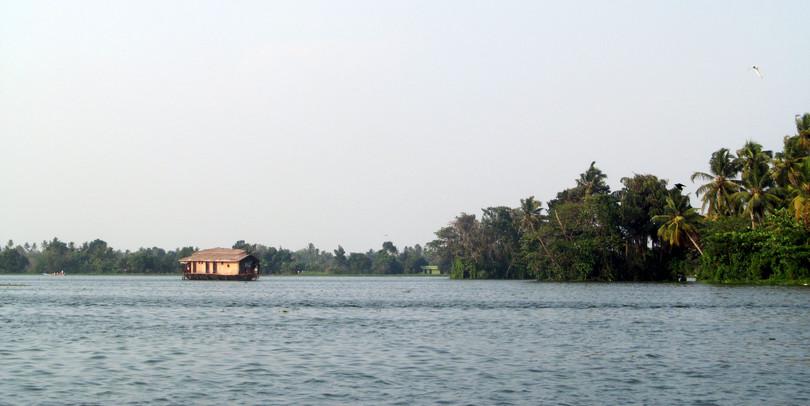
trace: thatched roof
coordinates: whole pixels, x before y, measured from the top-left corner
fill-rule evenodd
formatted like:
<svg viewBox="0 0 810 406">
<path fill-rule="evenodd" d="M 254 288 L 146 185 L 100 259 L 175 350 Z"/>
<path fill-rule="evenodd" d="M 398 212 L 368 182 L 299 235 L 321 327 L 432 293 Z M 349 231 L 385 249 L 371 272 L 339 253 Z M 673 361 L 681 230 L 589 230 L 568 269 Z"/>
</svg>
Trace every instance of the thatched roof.
<svg viewBox="0 0 810 406">
<path fill-rule="evenodd" d="M 179 262 L 205 261 L 216 262 L 238 262 L 250 255 L 245 250 L 239 249 L 217 248 L 212 248 L 198 251 L 187 257 L 180 259 Z"/>
</svg>

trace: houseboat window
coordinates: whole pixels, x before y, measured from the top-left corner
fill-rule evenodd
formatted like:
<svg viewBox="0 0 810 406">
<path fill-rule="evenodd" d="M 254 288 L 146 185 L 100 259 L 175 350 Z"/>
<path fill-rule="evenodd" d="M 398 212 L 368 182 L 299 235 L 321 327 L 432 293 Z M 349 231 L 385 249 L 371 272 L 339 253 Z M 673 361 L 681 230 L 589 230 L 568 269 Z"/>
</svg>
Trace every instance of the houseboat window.
<svg viewBox="0 0 810 406">
<path fill-rule="evenodd" d="M 217 262 L 213 262 L 213 273 L 217 273 L 217 264 L 218 264 Z"/>
</svg>

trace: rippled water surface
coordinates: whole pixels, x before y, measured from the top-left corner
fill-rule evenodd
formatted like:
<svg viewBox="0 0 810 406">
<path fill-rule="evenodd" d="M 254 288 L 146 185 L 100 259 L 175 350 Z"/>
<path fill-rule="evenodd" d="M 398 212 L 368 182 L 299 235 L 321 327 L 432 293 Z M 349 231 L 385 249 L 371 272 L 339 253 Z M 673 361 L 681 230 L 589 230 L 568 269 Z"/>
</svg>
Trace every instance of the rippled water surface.
<svg viewBox="0 0 810 406">
<path fill-rule="evenodd" d="M 0 281 L 0 404 L 58 404 L 67 403 L 130 404 L 603 404 L 807 404 L 810 399 L 810 292 L 807 288 L 755 287 L 718 287 L 695 284 L 550 284 L 514 281 L 452 281 L 440 278 L 315 278 L 273 277 L 250 283 L 238 282 L 181 281 L 179 277 L 89 277 L 1 276 Z"/>
</svg>

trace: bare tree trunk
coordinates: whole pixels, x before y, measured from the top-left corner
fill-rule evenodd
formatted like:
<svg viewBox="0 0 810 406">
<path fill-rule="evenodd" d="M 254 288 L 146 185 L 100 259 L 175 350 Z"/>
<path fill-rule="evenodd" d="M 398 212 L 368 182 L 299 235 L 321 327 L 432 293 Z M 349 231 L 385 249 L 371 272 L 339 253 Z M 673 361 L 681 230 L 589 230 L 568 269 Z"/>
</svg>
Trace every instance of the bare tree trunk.
<svg viewBox="0 0 810 406">
<path fill-rule="evenodd" d="M 554 264 L 556 266 L 559 268 L 559 264 L 557 262 L 555 258 L 550 252 L 546 246 L 542 238 L 538 236 L 538 240 L 543 248 L 546 254 L 551 260 Z"/>
<path fill-rule="evenodd" d="M 537 236 L 538 240 L 540 243 L 546 254 L 551 260 L 554 264 L 556 266 L 559 268 L 559 264 L 557 262 L 555 258 L 550 252 L 544 242 L 542 238 L 538 234 Z M 536 232 L 536 228 L 533 223 L 529 225 L 531 225 L 531 229 L 533 234 L 537 234 Z"/>
<path fill-rule="evenodd" d="M 557 221 L 560 226 L 562 232 L 565 238 L 569 241 L 571 241 L 571 238 L 568 236 L 564 226 L 560 219 L 556 210 L 555 209 L 554 213 Z"/>
<path fill-rule="evenodd" d="M 687 236 L 694 246 L 697 249 L 701 256 L 703 256 L 703 252 L 696 242 L 689 233 L 685 233 L 687 234 Z"/>
</svg>

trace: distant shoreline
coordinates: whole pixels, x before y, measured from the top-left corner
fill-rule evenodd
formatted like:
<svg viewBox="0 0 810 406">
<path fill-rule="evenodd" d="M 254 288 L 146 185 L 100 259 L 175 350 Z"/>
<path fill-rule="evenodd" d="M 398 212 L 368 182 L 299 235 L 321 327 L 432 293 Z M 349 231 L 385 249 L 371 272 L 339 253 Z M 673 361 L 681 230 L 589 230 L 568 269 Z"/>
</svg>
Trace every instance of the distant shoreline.
<svg viewBox="0 0 810 406">
<path fill-rule="evenodd" d="M 356 278 L 360 277 L 389 278 L 438 278 L 453 279 L 446 275 L 402 274 L 342 274 L 320 273 L 305 273 L 301 274 L 278 274 L 262 275 L 260 279 L 267 278 L 290 277 L 304 277 Z M 718 286 L 740 287 L 755 286 L 810 287 L 810 279 L 799 279 L 797 280 L 772 280 L 750 281 L 713 281 L 701 280 L 685 283 L 686 284 L 696 284 Z M 182 278 L 182 274 L 160 273 L 68 273 L 64 276 L 56 276 L 27 273 L 0 273 L 0 277 L 20 276 L 27 277 L 46 277 L 55 279 L 78 276 L 141 277 L 175 277 Z M 568 284 L 572 283 L 581 284 L 661 284 L 682 284 L 674 281 L 556 281 L 529 279 L 477 279 L 493 281 L 502 280 L 507 281 L 522 281 L 546 284 Z M 455 279 L 459 281 L 470 281 L 470 279 Z"/>
<path fill-rule="evenodd" d="M 260 278 L 277 277 L 409 277 L 449 278 L 449 275 L 406 274 L 343 274 L 321 273 L 304 273 L 302 274 L 273 274 L 261 275 Z M 6 273 L 0 272 L 0 276 L 37 276 L 58 278 L 76 276 L 167 276 L 176 276 L 182 279 L 182 273 L 90 273 L 72 273 L 68 272 L 63 276 L 44 275 L 33 273 Z"/>
</svg>

